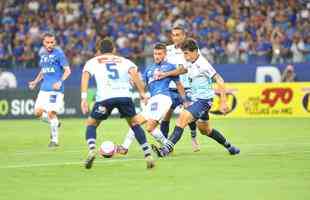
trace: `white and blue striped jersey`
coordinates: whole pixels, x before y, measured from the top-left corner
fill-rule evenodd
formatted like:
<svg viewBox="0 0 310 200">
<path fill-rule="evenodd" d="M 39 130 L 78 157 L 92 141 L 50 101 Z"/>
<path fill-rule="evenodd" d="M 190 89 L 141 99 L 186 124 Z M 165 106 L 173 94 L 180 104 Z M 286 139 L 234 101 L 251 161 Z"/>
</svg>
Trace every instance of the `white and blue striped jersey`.
<svg viewBox="0 0 310 200">
<path fill-rule="evenodd" d="M 192 90 L 192 98 L 194 102 L 198 99 L 210 99 L 214 97 L 215 93 L 213 88 L 212 79 L 216 72 L 215 70 L 207 60 L 200 54 L 198 58 L 194 63 L 189 63 L 188 61 L 184 68 L 187 68 L 190 82 L 190 86 Z"/>
<path fill-rule="evenodd" d="M 131 61 L 123 57 L 118 56 L 110 54 L 105 54 L 103 55 L 97 56 L 87 61 L 84 67 L 83 71 L 89 72 L 91 76 L 94 76 L 96 83 L 97 87 L 96 96 L 96 102 L 102 101 L 107 99 L 119 97 L 131 97 L 132 95 L 130 91 L 131 86 L 129 82 L 130 78 L 128 72 L 130 68 L 137 68 L 137 66 Z"/>
</svg>

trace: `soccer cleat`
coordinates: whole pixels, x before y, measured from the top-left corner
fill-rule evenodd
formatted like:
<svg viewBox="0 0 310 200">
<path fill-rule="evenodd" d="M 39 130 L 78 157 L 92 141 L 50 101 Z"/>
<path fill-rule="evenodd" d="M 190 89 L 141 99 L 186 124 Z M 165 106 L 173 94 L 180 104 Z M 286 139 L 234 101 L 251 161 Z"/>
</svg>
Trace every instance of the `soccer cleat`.
<svg viewBox="0 0 310 200">
<path fill-rule="evenodd" d="M 169 155 L 173 150 L 169 151 L 168 149 L 164 147 L 158 148 L 156 145 L 152 144 L 151 146 L 152 150 L 156 153 L 158 157 L 165 157 Z"/>
<path fill-rule="evenodd" d="M 59 146 L 59 144 L 55 143 L 57 142 L 52 141 L 48 144 L 48 148 L 54 148 Z"/>
<path fill-rule="evenodd" d="M 156 145 L 152 144 L 151 143 L 151 147 L 154 152 L 155 152 L 158 157 L 163 157 L 160 151 L 160 147 L 159 149 Z"/>
<path fill-rule="evenodd" d="M 234 146 L 230 146 L 228 149 L 229 153 L 232 155 L 236 155 L 240 153 L 240 149 Z"/>
<path fill-rule="evenodd" d="M 192 146 L 193 152 L 197 152 L 200 151 L 200 146 L 195 136 L 193 139 L 192 137 Z"/>
<path fill-rule="evenodd" d="M 155 167 L 155 162 L 152 156 L 150 155 L 149 155 L 145 157 L 146 163 L 146 167 L 147 169 L 151 169 Z"/>
<path fill-rule="evenodd" d="M 91 168 L 94 161 L 96 157 L 96 151 L 94 150 L 90 150 L 88 154 L 86 161 L 85 159 L 85 164 L 84 164 L 86 169 L 90 169 Z"/>
<path fill-rule="evenodd" d="M 116 147 L 115 152 L 122 155 L 126 155 L 128 153 L 128 149 L 127 149 L 121 145 L 116 145 Z"/>
</svg>

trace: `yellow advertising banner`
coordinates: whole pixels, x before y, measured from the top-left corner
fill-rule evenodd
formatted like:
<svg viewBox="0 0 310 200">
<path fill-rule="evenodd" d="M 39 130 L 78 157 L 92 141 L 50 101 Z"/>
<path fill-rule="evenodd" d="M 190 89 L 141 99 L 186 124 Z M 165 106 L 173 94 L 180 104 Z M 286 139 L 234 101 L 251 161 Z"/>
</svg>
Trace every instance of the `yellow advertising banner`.
<svg viewBox="0 0 310 200">
<path fill-rule="evenodd" d="M 229 113 L 225 117 L 274 117 L 310 117 L 310 82 L 302 82 L 298 83 L 265 83 L 261 84 L 257 83 L 226 83 L 227 93 L 227 97 L 229 109 Z M 213 116 L 222 117 L 219 111 L 219 99 L 218 95 L 214 100 L 211 112 Z"/>
</svg>

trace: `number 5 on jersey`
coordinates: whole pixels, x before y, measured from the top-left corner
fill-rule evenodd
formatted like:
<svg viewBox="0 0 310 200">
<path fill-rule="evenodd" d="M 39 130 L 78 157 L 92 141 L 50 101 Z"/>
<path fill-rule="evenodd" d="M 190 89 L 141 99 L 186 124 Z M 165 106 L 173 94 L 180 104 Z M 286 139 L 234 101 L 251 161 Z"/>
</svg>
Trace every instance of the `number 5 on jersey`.
<svg viewBox="0 0 310 200">
<path fill-rule="evenodd" d="M 106 63 L 106 66 L 108 74 L 108 78 L 113 79 L 111 80 L 119 79 L 119 73 L 117 69 L 115 68 L 117 67 L 115 63 Z"/>
</svg>

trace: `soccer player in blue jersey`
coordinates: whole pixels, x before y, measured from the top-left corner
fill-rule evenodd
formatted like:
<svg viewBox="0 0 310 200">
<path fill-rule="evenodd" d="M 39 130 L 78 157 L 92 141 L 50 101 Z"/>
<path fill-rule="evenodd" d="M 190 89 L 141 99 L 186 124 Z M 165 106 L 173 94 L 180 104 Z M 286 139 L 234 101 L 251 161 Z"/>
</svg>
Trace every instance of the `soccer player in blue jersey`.
<svg viewBox="0 0 310 200">
<path fill-rule="evenodd" d="M 132 81 L 138 90 L 142 101 L 147 99 L 144 89 L 144 85 L 139 75 L 137 66 L 131 61 L 115 54 L 115 46 L 109 38 L 105 38 L 100 43 L 100 53 L 93 58 L 87 61 L 84 67 L 81 82 L 81 109 L 84 114 L 88 113 L 87 93 L 89 80 L 92 75 L 95 78 L 97 87 L 96 96 L 96 102 L 92 109 L 89 117 L 86 122 L 87 126 L 86 131 L 86 139 L 89 151 L 85 164 L 86 170 L 91 168 L 96 157 L 96 131 L 101 121 L 108 119 L 113 109 L 117 108 L 121 116 L 125 118 L 128 124 L 131 128 L 144 153 L 144 155 L 148 169 L 153 168 L 155 164 L 151 154 L 151 149 L 147 141 L 143 130 L 137 121 L 137 117 L 134 104 L 129 90 L 131 86 L 129 81 L 132 80 Z"/>
<path fill-rule="evenodd" d="M 63 108 L 64 104 L 63 100 L 64 96 L 64 86 L 63 82 L 68 78 L 71 72 L 68 61 L 64 53 L 60 47 L 56 47 L 56 39 L 54 35 L 50 33 L 43 34 L 43 46 L 39 52 L 40 59 L 39 61 L 40 71 L 34 80 L 29 82 L 29 88 L 34 89 L 41 80 L 43 80 L 40 89 L 35 105 L 35 116 L 39 117 L 44 121 L 50 123 L 51 132 L 50 136 L 51 140 L 48 147 L 58 147 L 58 128 L 60 125 L 57 115 Z"/>
<path fill-rule="evenodd" d="M 184 88 L 182 84 L 177 76 L 166 77 L 160 80 L 157 78 L 158 72 L 166 72 L 171 71 L 176 69 L 175 65 L 170 63 L 165 60 L 166 56 L 166 46 L 160 43 L 156 44 L 153 51 L 154 63 L 146 68 L 144 73 L 143 78 L 150 93 L 150 98 L 147 103 L 146 108 L 143 112 L 138 115 L 139 123 L 141 124 L 146 123 L 146 130 L 160 143 L 164 144 L 167 142 L 167 138 L 163 134 L 157 127 L 159 123 L 166 115 L 172 105 L 171 92 L 169 88 L 169 84 L 173 81 L 176 85 L 176 87 L 181 96 L 184 98 L 185 94 Z M 121 154 L 126 154 L 130 145 L 133 140 L 133 132 L 129 131 L 122 145 L 118 146 L 118 152 Z"/>
<path fill-rule="evenodd" d="M 154 145 L 152 147 L 159 157 L 167 156 L 173 149 L 175 144 L 178 142 L 182 135 L 184 129 L 190 122 L 195 121 L 201 134 L 205 135 L 213 139 L 226 148 L 231 155 L 239 154 L 240 150 L 228 142 L 221 132 L 211 127 L 209 120 L 209 115 L 208 113 L 211 108 L 213 99 L 215 94 L 214 90 L 212 86 L 212 82 L 215 81 L 220 91 L 220 111 L 225 114 L 228 110 L 226 101 L 225 86 L 224 81 L 222 78 L 214 69 L 204 57 L 198 53 L 198 46 L 195 40 L 191 39 L 186 39 L 181 48 L 188 63 L 183 67 L 178 68 L 174 71 L 166 72 L 166 76 L 179 75 L 179 74 L 188 73 L 192 90 L 193 103 L 181 112 L 177 120 L 174 130 L 167 143 L 160 148 Z"/>
</svg>

